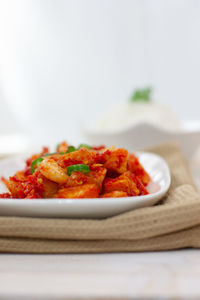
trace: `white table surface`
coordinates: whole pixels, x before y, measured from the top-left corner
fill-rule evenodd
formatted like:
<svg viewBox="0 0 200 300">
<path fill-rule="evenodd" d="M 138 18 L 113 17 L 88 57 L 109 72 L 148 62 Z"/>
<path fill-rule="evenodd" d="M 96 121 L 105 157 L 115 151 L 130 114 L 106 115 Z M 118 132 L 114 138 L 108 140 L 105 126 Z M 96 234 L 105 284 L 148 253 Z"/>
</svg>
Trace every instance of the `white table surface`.
<svg viewBox="0 0 200 300">
<path fill-rule="evenodd" d="M 10 300 L 21 299 L 52 299 L 56 300 L 73 299 L 143 299 L 172 299 L 183 299 L 187 300 L 200 299 L 200 250 L 182 250 L 177 251 L 146 253 L 135 253 L 76 255 L 40 255 L 0 254 L 0 299 Z"/>
</svg>

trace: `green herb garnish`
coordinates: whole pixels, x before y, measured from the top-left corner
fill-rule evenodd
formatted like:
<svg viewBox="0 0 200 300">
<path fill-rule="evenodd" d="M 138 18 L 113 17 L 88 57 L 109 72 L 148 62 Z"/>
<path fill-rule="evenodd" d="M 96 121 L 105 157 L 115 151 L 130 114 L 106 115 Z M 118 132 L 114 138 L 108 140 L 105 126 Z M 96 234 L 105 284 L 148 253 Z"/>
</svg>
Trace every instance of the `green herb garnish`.
<svg viewBox="0 0 200 300">
<path fill-rule="evenodd" d="M 41 156 L 44 157 L 53 155 L 57 155 L 59 153 L 55 152 L 53 153 L 46 153 Z"/>
<path fill-rule="evenodd" d="M 148 87 L 149 88 L 139 89 L 135 90 L 130 100 L 132 101 L 130 102 L 141 102 L 139 101 L 149 102 L 151 99 L 152 89 Z"/>
<path fill-rule="evenodd" d="M 70 153 L 78 150 L 82 148 L 92 149 L 92 147 L 86 144 L 81 144 L 76 148 L 73 146 L 68 146 L 68 148 L 67 152 L 59 152 L 56 154 L 60 154 L 62 155 Z M 61 144 L 58 144 L 56 149 L 57 149 L 57 152 Z M 42 155 L 44 156 L 48 156 L 48 155 L 47 153 L 46 155 Z M 53 153 L 51 154 L 49 154 L 50 155 L 55 154 Z"/>
<path fill-rule="evenodd" d="M 67 167 L 67 173 L 69 176 L 73 173 L 71 172 L 78 171 L 79 171 L 85 174 L 89 173 L 90 171 L 90 169 L 88 165 L 80 164 L 76 164 L 78 165 L 72 165 Z"/>
<path fill-rule="evenodd" d="M 57 153 L 62 155 L 70 153 L 76 151 L 76 148 L 73 146 L 69 146 L 67 152 L 61 152 Z"/>
<path fill-rule="evenodd" d="M 73 146 L 69 146 L 67 152 L 65 153 L 70 153 L 76 151 L 76 148 Z"/>
<path fill-rule="evenodd" d="M 44 158 L 40 157 L 31 162 L 31 174 L 33 174 L 35 172 L 36 168 L 34 167 L 37 167 L 38 169 L 39 164 L 44 160 L 42 159 Z"/>
<path fill-rule="evenodd" d="M 92 149 L 92 147 L 86 144 L 80 144 L 77 149 L 83 148 Z"/>
<path fill-rule="evenodd" d="M 57 152 L 58 150 L 61 145 L 61 143 L 59 143 L 58 145 L 57 143 L 56 150 Z"/>
</svg>

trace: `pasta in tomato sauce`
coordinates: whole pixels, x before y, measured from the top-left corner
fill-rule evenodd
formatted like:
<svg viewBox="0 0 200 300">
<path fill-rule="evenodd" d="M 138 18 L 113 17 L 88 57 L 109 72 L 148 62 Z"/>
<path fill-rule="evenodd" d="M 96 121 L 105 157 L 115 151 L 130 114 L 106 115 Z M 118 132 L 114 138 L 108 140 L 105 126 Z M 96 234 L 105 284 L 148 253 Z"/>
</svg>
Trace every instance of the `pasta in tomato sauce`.
<svg viewBox="0 0 200 300">
<path fill-rule="evenodd" d="M 113 147 L 108 148 L 104 146 L 91 146 L 83 144 L 76 148 L 64 141 L 57 146 L 56 152 L 50 154 L 48 148 L 44 147 L 41 153 L 33 155 L 26 160 L 26 165 L 24 169 L 19 171 L 8 179 L 2 178 L 2 180 L 7 187 L 9 192 L 0 194 L 0 198 L 19 198 L 23 199 L 46 198 L 90 198 L 123 197 L 146 195 L 148 192 L 146 187 L 152 179 L 140 163 L 138 159 L 133 153 L 129 153 L 126 149 Z"/>
</svg>

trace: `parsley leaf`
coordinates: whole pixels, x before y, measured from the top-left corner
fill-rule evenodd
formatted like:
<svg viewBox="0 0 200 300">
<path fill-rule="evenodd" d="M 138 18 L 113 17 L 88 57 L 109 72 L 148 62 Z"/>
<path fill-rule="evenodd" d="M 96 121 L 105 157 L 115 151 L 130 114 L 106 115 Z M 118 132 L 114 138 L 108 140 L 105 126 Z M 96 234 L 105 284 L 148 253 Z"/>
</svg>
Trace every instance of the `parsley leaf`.
<svg viewBox="0 0 200 300">
<path fill-rule="evenodd" d="M 136 89 L 133 94 L 130 100 L 132 101 L 130 102 L 138 102 L 142 101 L 147 102 L 151 101 L 152 88 L 148 87 L 147 88 L 141 89 Z"/>
</svg>

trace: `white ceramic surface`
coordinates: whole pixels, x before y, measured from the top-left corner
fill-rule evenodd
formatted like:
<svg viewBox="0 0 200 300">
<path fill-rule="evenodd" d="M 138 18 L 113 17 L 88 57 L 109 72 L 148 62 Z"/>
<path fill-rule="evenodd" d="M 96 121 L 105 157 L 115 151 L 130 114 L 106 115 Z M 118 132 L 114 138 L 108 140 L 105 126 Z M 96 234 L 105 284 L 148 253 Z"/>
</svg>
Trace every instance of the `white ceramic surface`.
<svg viewBox="0 0 200 300">
<path fill-rule="evenodd" d="M 140 152 L 136 154 L 139 156 L 140 161 L 150 175 L 153 182 L 147 187 L 151 192 L 149 195 L 133 197 L 113 198 L 82 199 L 13 199 L 0 199 L 0 215 L 22 216 L 41 217 L 56 217 L 79 218 L 102 218 L 119 214 L 126 211 L 133 209 L 152 205 L 159 201 L 165 194 L 169 188 L 170 184 L 170 174 L 169 169 L 165 161 L 160 157 L 151 153 Z M 17 156 L 19 157 L 3 159 L 0 163 L 0 175 L 7 177 L 23 167 L 24 165 L 24 156 Z M 1 182 L 0 188 L 0 192 L 4 192 L 6 189 Z"/>
<path fill-rule="evenodd" d="M 105 144 L 106 146 L 110 146 L 114 145 L 118 147 L 124 147 L 128 149 L 134 149 L 139 150 L 143 148 L 155 145 L 160 143 L 172 141 L 177 142 L 181 147 L 187 159 L 188 158 L 189 160 L 196 150 L 200 145 L 200 121 L 190 121 L 188 122 L 184 122 L 183 130 L 165 130 L 161 128 L 148 123 L 141 123 L 134 125 L 128 127 L 117 131 L 109 132 L 102 132 L 93 128 L 88 126 L 83 130 L 83 134 L 86 140 L 91 144 Z"/>
</svg>

